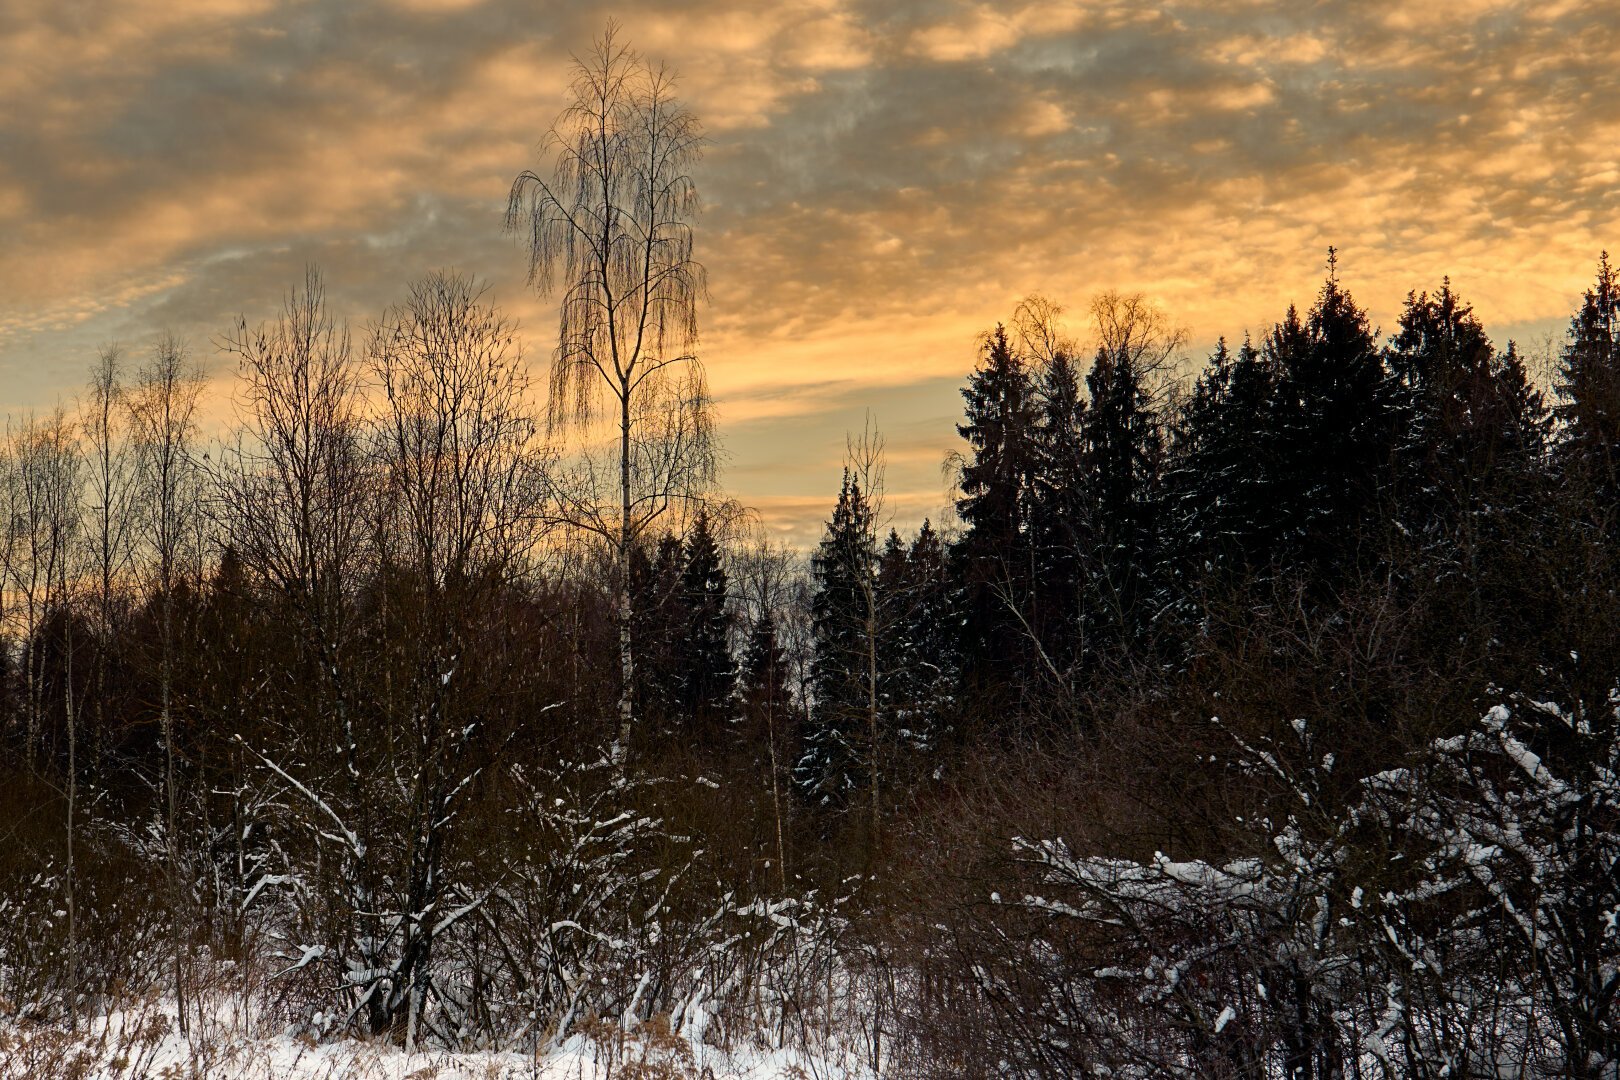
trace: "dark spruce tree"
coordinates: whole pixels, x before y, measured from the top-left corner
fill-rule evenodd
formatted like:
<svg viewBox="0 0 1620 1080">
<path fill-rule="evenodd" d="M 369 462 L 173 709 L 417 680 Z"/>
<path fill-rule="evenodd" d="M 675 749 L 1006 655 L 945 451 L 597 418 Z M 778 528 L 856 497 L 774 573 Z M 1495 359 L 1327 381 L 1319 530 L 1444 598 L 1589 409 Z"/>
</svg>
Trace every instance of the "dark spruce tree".
<svg viewBox="0 0 1620 1080">
<path fill-rule="evenodd" d="M 739 675 L 740 736 L 733 748 L 750 776 L 759 777 L 771 801 L 779 882 L 785 882 L 787 796 L 799 737 L 800 719 L 791 691 L 789 663 L 779 639 L 771 610 L 765 609 L 751 627 Z"/>
<path fill-rule="evenodd" d="M 1559 403 L 1553 410 L 1560 424 L 1558 455 L 1566 479 L 1587 496 L 1595 511 L 1613 517 L 1613 505 L 1620 496 L 1620 283 L 1605 251 L 1600 260 L 1596 281 L 1584 294 L 1582 305 L 1572 319 L 1561 358 L 1556 387 Z"/>
<path fill-rule="evenodd" d="M 679 612 L 673 629 L 678 668 L 676 683 L 681 715 L 689 720 L 700 744 L 712 747 L 722 741 L 724 729 L 733 716 L 736 667 L 730 645 L 730 615 L 728 609 L 728 581 L 708 516 L 700 513 L 685 543 L 679 590 Z"/>
<path fill-rule="evenodd" d="M 899 716 L 909 709 L 910 688 L 904 671 L 913 660 L 904 627 L 912 599 L 912 591 L 908 562 L 908 547 L 898 531 L 891 528 L 878 555 L 875 585 L 880 631 L 877 671 L 878 704 L 883 717 L 883 731 L 888 732 L 896 730 Z"/>
<path fill-rule="evenodd" d="M 1533 389 L 1515 347 L 1498 354 L 1472 310 L 1444 280 L 1437 293 L 1408 293 L 1396 333 L 1386 351 L 1386 361 L 1401 396 L 1401 417 L 1404 423 L 1399 514 L 1403 525 L 1429 546 L 1457 550 L 1460 530 L 1470 532 L 1480 513 L 1498 510 L 1513 501 L 1541 460 L 1548 418 L 1540 394 Z"/>
<path fill-rule="evenodd" d="M 638 544 L 630 551 L 630 570 L 634 617 L 632 624 L 637 715 L 644 718 L 644 727 L 663 736 L 672 734 L 682 707 L 681 664 L 676 645 L 681 634 L 682 578 L 684 563 L 683 545 L 677 537 L 665 533 L 650 552 L 645 544 Z"/>
<path fill-rule="evenodd" d="M 874 677 L 877 644 L 874 632 L 878 621 L 873 510 L 857 479 L 846 470 L 834 512 L 811 564 L 815 587 L 812 608 L 813 659 L 811 669 L 812 708 L 803 734 L 802 751 L 794 769 L 795 787 L 811 802 L 837 809 L 846 808 L 869 783 L 869 734 L 877 693 Z"/>
<path fill-rule="evenodd" d="M 1099 349 L 1087 378 L 1089 404 L 1083 425 L 1085 478 L 1091 534 L 1086 556 L 1086 638 L 1103 650 L 1137 645 L 1146 631 L 1154 604 L 1154 572 L 1159 552 L 1160 478 L 1165 448 L 1161 420 L 1135 352 L 1127 346 Z"/>
<path fill-rule="evenodd" d="M 993 711 L 996 701 L 1023 685 L 1030 645 L 1017 612 L 1026 611 L 1034 587 L 1034 562 L 1028 534 L 1032 480 L 1036 468 L 1038 412 L 1030 371 L 1009 341 L 1001 325 L 986 337 L 980 363 L 962 392 L 966 403 L 965 421 L 957 429 L 971 449 L 959 468 L 957 510 L 966 528 L 952 555 L 962 590 L 964 674 L 974 698 Z"/>
<path fill-rule="evenodd" d="M 739 704 L 744 723 L 744 743 L 751 750 L 768 757 L 784 757 L 795 715 L 788 662 L 777 633 L 775 620 L 768 609 L 755 620 L 750 631 L 739 676 Z"/>
<path fill-rule="evenodd" d="M 878 759 L 892 779 L 914 780 L 932 771 L 935 751 L 950 723 L 956 677 L 954 629 L 951 614 L 951 586 L 944 546 L 931 524 L 926 520 L 909 546 L 892 530 L 880 557 L 877 581 L 881 616 L 879 680 L 882 719 Z"/>
<path fill-rule="evenodd" d="M 1248 569 L 1268 557 L 1274 524 L 1270 484 L 1277 471 L 1273 463 L 1272 416 L 1277 389 L 1276 370 L 1247 338 L 1234 354 L 1222 338 L 1178 416 L 1166 482 L 1166 519 L 1182 597 L 1190 596 L 1200 582 Z"/>
<path fill-rule="evenodd" d="M 1038 587 L 1031 625 L 1053 665 L 1064 671 L 1072 669 L 1078 658 L 1083 635 L 1084 553 L 1091 543 L 1086 451 L 1086 400 L 1079 371 L 1068 352 L 1057 350 L 1036 380 L 1038 413 L 1032 486 L 1030 536 Z"/>
<path fill-rule="evenodd" d="M 1366 545 L 1369 529 L 1382 519 L 1380 503 L 1389 493 L 1403 424 L 1399 391 L 1384 362 L 1366 315 L 1337 279 L 1336 254 L 1330 248 L 1328 277 L 1303 323 L 1293 308 L 1268 336 L 1262 348 L 1265 362 L 1275 368 L 1276 394 L 1271 431 L 1274 448 L 1263 463 L 1272 473 L 1268 480 L 1278 532 L 1278 554 L 1288 562 L 1324 571 L 1323 584 L 1377 549 Z"/>
<path fill-rule="evenodd" d="M 926 518 L 906 553 L 906 599 L 893 634 L 902 643 L 897 712 L 895 720 L 896 737 L 913 753 L 913 760 L 926 772 L 932 772 L 938 751 L 952 724 L 957 702 L 958 664 L 952 587 L 945 544 Z"/>
</svg>

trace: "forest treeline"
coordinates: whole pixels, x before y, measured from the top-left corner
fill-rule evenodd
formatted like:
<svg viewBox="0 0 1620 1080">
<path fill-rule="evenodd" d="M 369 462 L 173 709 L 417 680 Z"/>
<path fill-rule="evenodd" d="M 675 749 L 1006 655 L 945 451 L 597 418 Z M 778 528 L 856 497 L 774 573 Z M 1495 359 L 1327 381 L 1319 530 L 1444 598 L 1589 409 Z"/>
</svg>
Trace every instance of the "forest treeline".
<svg viewBox="0 0 1620 1080">
<path fill-rule="evenodd" d="M 510 323 L 465 276 L 430 274 L 353 343 L 312 270 L 276 321 L 220 335 L 239 363 L 236 430 L 205 443 L 198 432 L 205 385 L 183 342 L 165 337 L 134 363 L 104 349 L 76 408 L 13 421 L 0 462 L 5 582 L 6 1004 L 30 1018 L 61 1017 L 142 985 L 180 995 L 223 958 L 268 957 L 264 993 L 299 1024 L 453 1042 L 521 1030 L 528 1014 L 554 1035 L 590 1016 L 666 1008 L 692 973 L 754 921 L 762 951 L 781 945 L 776 904 L 807 913 L 837 894 L 840 944 L 901 986 L 872 1030 L 926 1073 L 1018 1063 L 1050 1076 L 1119 1059 L 1343 1076 L 1370 1035 L 1348 1031 L 1343 972 L 1266 938 L 1328 912 L 1321 861 L 1400 910 L 1337 960 L 1375 968 L 1385 1024 L 1414 1042 L 1379 1052 L 1405 1068 L 1506 1052 L 1558 1064 L 1614 1062 L 1614 871 L 1617 461 L 1620 457 L 1620 288 L 1605 256 L 1557 355 L 1550 405 L 1513 344 L 1497 349 L 1450 282 L 1406 297 L 1396 330 L 1380 340 L 1334 265 L 1311 306 L 1181 372 L 1182 336 L 1141 296 L 1097 297 L 1085 350 L 1065 333 L 1058 306 L 1034 297 L 987 334 L 966 386 L 955 522 L 884 531 L 881 435 L 855 437 L 823 538 L 807 561 L 762 539 L 716 490 L 688 488 L 629 551 L 633 738 L 618 748 L 617 574 L 611 550 L 568 511 L 580 463 L 555 449 Z M 1515 897 L 1510 874 L 1443 883 L 1444 823 L 1415 811 L 1418 762 L 1463 813 L 1506 813 L 1529 846 L 1535 811 L 1551 813 L 1551 856 L 1512 851 L 1535 894 Z M 1402 961 L 1443 940 L 1445 980 L 1490 964 L 1493 1009 L 1539 1003 L 1486 1035 L 1477 985 L 1393 988 L 1368 950 L 1388 951 L 1392 926 Z M 1555 905 L 1571 968 L 1556 971 L 1545 926 L 1532 926 L 1520 970 L 1491 927 L 1492 895 L 1515 917 Z M 1566 808 L 1509 790 L 1516 753 L 1582 797 Z M 1117 1003 L 1104 1032 L 1084 984 L 1112 966 L 1152 1022 Z M 1401 797 L 1411 867 L 1389 868 L 1393 810 L 1368 806 L 1370 776 Z M 1015 905 L 1059 888 L 1120 909 L 1100 916 L 1074 897 Z M 1567 1047 L 1527 1045 L 1539 1010 Z M 1199 998 L 1153 971 L 1178 963 Z"/>
<path fill-rule="evenodd" d="M 74 1030 L 133 1001 L 159 1001 L 184 1033 L 229 1002 L 314 1039 L 353 1033 L 414 1046 L 543 1048 L 585 1031 L 844 1047 L 872 1072 L 898 1076 L 1613 1076 L 1620 1065 L 1620 603 L 1620 283 L 1604 255 L 1541 385 L 1514 344 L 1498 347 L 1449 279 L 1407 295 L 1393 333 L 1375 329 L 1330 261 L 1315 299 L 1188 366 L 1183 333 L 1146 297 L 1103 293 L 1070 333 L 1058 304 L 1033 296 L 986 333 L 964 387 L 953 517 L 904 534 L 887 526 L 880 431 L 855 433 L 819 546 L 804 554 L 774 544 L 718 486 L 715 422 L 694 347 L 703 269 L 691 258 L 697 123 L 611 30 L 585 62 L 549 143 L 556 168 L 517 176 L 506 220 L 561 318 L 547 386 L 531 380 L 518 329 L 470 276 L 435 272 L 404 286 L 399 303 L 350 327 L 311 268 L 270 322 L 222 328 L 211 344 L 237 364 L 228 432 L 203 438 L 211 403 L 196 348 L 169 335 L 140 350 L 102 349 L 75 407 L 12 419 L 0 450 L 0 738 L 0 1072 L 66 1072 L 17 1029 Z"/>
</svg>

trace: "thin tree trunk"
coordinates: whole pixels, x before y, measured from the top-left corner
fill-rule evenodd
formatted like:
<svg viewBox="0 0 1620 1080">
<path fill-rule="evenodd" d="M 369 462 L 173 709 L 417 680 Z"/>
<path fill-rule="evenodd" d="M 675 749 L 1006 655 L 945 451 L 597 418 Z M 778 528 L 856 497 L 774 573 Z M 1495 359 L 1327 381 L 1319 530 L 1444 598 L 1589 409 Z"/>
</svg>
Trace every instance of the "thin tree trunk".
<svg viewBox="0 0 1620 1080">
<path fill-rule="evenodd" d="M 618 591 L 617 611 L 621 689 L 619 701 L 619 730 L 613 749 L 613 761 L 621 770 L 627 762 L 633 719 L 634 661 L 632 647 L 632 611 L 630 571 L 631 529 L 630 435 L 631 431 L 630 396 L 628 389 L 620 396 L 621 414 L 620 447 L 620 522 L 617 557 Z"/>
<path fill-rule="evenodd" d="M 175 758 L 175 734 L 172 710 L 172 596 L 171 567 L 163 570 L 162 632 L 160 691 L 160 708 L 165 751 L 166 833 L 170 867 L 171 915 L 174 938 L 174 973 L 178 1027 L 183 1037 L 189 1034 L 185 998 L 184 975 L 187 932 L 180 925 L 183 896 L 180 868 L 180 853 L 177 832 L 177 800 Z"/>
<path fill-rule="evenodd" d="M 77 792 L 77 741 L 72 684 L 72 620 L 70 615 L 64 621 L 65 650 L 64 655 L 64 704 L 68 754 L 67 775 L 66 870 L 65 876 L 68 947 L 68 1011 L 70 1027 L 76 1027 L 79 966 L 76 919 L 76 895 L 74 838 Z"/>
<path fill-rule="evenodd" d="M 766 708 L 767 734 L 776 843 L 779 886 L 786 893 L 784 829 L 779 777 L 774 708 L 777 683 L 777 675 L 774 663 L 767 666 Z"/>
<path fill-rule="evenodd" d="M 864 588 L 868 611 L 868 619 L 866 628 L 868 699 L 868 760 L 870 796 L 871 831 L 869 851 L 874 863 L 879 849 L 881 830 L 881 807 L 879 745 L 880 730 L 877 685 L 878 674 L 877 651 L 878 621 L 876 611 L 876 595 L 869 581 Z"/>
</svg>

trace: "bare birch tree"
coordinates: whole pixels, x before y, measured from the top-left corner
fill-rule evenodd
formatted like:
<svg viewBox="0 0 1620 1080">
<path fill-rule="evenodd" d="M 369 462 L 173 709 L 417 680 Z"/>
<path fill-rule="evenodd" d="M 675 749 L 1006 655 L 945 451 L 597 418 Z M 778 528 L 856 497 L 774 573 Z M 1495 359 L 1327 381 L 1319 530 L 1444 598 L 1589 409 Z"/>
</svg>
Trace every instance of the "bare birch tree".
<svg viewBox="0 0 1620 1080">
<path fill-rule="evenodd" d="M 78 785 L 78 705 L 74 693 L 74 593 L 79 580 L 79 532 L 82 522 L 83 475 L 75 425 L 61 407 L 44 417 L 28 416 L 11 435 L 7 484 L 11 514 L 7 584 L 18 596 L 24 672 L 26 749 L 31 765 L 51 771 L 54 757 L 65 748 L 65 854 L 64 901 L 67 941 L 67 978 L 70 1017 L 76 1014 L 74 990 L 78 976 L 78 869 L 75 850 Z M 46 727 L 52 705 L 46 700 L 55 678 L 61 695 L 61 744 Z M 60 648 L 60 670 L 51 669 L 52 652 Z"/>
<path fill-rule="evenodd" d="M 18 599 L 23 624 L 26 737 L 30 755 L 42 754 L 46 706 L 42 640 L 47 622 L 67 612 L 68 562 L 77 555 L 76 540 L 80 519 L 81 470 L 74 427 L 60 407 L 44 418 L 28 416 L 11 435 L 11 527 L 14 535 L 9 584 Z"/>
<path fill-rule="evenodd" d="M 194 453 L 197 408 L 204 380 L 183 342 L 172 334 L 163 336 L 140 371 L 128 406 L 140 487 L 138 527 L 145 558 L 144 577 L 148 594 L 157 601 L 160 617 L 159 663 L 160 725 L 163 747 L 164 833 L 168 856 L 174 926 L 174 969 L 177 1012 L 182 1033 L 188 1029 L 184 974 L 189 951 L 187 932 L 181 924 L 186 905 L 178 824 L 177 740 L 174 701 L 175 636 L 173 595 L 184 579 L 188 549 L 197 538 L 199 495 L 197 463 Z"/>
<path fill-rule="evenodd" d="M 698 302 L 705 289 L 705 272 L 693 256 L 693 223 L 700 204 L 689 169 L 701 154 L 700 123 L 674 96 L 674 75 L 622 44 L 611 21 L 589 57 L 576 61 L 571 103 L 541 145 L 555 165 L 548 178 L 526 170 L 513 181 L 506 227 L 521 234 L 528 249 L 530 282 L 544 295 L 560 290 L 559 337 L 551 372 L 551 427 L 592 431 L 609 405 L 617 436 L 615 500 L 611 510 L 592 484 L 588 507 L 576 505 L 573 522 L 603 536 L 615 555 L 620 678 L 619 724 L 612 755 L 622 766 L 633 726 L 633 670 L 630 553 L 637 539 L 671 502 L 713 476 L 713 455 L 700 367 L 695 352 Z"/>
<path fill-rule="evenodd" d="M 100 768 L 106 748 L 109 649 L 116 637 L 119 604 L 130 567 L 133 521 L 134 474 L 129 445 L 126 393 L 122 378 L 122 353 L 116 345 L 102 348 L 92 369 L 87 398 L 81 402 L 80 425 L 84 434 L 83 452 L 87 474 L 86 543 L 95 597 L 97 628 L 101 645 L 96 649 L 92 699 L 94 732 L 90 751 L 93 768 Z"/>
</svg>

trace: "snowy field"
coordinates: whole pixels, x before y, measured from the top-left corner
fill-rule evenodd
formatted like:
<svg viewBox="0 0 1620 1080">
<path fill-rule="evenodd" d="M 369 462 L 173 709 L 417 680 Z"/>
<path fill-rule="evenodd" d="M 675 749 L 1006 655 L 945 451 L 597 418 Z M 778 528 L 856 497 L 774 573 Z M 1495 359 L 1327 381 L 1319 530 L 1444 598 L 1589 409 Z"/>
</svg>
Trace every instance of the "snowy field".
<svg viewBox="0 0 1620 1080">
<path fill-rule="evenodd" d="M 116 1013 L 72 1034 L 51 1026 L 10 1025 L 0 1031 L 0 1078 L 72 1077 L 78 1080 L 421 1080 L 697 1080 L 867 1080 L 875 1074 L 843 1053 L 809 1055 L 795 1050 L 746 1045 L 723 1049 L 705 1043 L 701 1023 L 673 1033 L 658 1017 L 629 1031 L 608 1022 L 589 1024 L 560 1043 L 530 1051 L 447 1052 L 440 1050 L 409 1052 L 394 1044 L 346 1039 L 323 1041 L 295 1035 L 248 1036 L 226 1016 L 183 1037 L 174 1027 L 172 1011 L 154 1009 L 136 1014 Z"/>
</svg>

